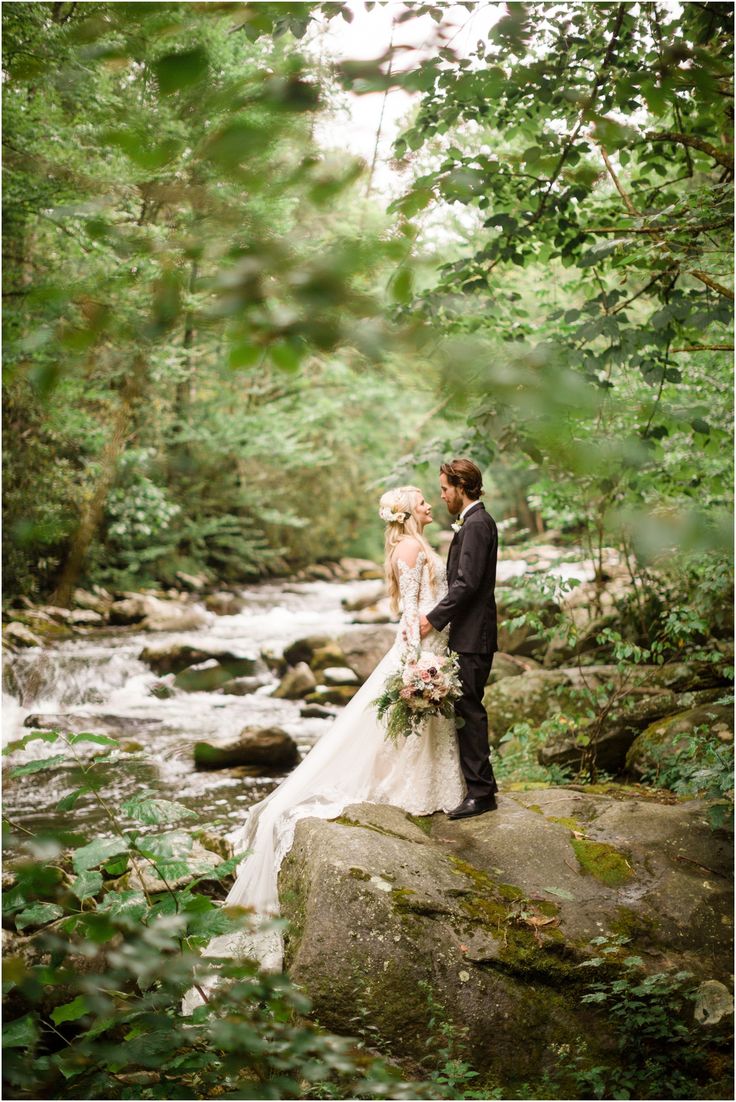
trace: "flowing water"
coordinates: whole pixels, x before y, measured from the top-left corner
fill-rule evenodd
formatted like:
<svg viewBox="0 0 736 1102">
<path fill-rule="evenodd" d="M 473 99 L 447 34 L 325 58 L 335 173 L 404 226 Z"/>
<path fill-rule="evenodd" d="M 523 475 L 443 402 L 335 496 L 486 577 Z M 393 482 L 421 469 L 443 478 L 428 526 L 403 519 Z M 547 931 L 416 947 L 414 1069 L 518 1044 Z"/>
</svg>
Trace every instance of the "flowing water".
<svg viewBox="0 0 736 1102">
<path fill-rule="evenodd" d="M 343 610 L 342 599 L 353 600 L 375 590 L 375 580 L 349 583 L 264 583 L 240 591 L 246 606 L 237 615 L 212 617 L 209 626 L 187 633 L 140 632 L 130 629 L 91 632 L 88 636 L 41 648 L 31 648 L 11 657 L 5 668 L 3 743 L 30 733 L 24 723 L 29 716 L 44 716 L 44 727 L 55 716 L 66 716 L 72 730 L 107 733 L 146 760 L 109 770 L 111 804 L 154 786 L 162 797 L 181 801 L 200 815 L 203 824 L 217 823 L 231 830 L 241 821 L 245 808 L 268 793 L 279 780 L 277 775 L 246 775 L 247 770 L 195 771 L 192 746 L 201 740 L 227 744 L 247 726 L 279 726 L 293 736 L 304 755 L 331 723 L 331 719 L 301 719 L 301 702 L 272 698 L 277 679 L 259 659 L 262 649 L 279 654 L 292 641 L 308 634 L 338 634 L 348 629 L 353 615 Z M 152 694 L 156 686 L 173 679 L 156 675 L 139 657 L 144 647 L 175 641 L 208 649 L 222 647 L 259 660 L 258 672 L 269 677 L 269 682 L 248 696 L 175 690 L 167 700 Z M 81 797 L 73 812 L 55 813 L 56 802 L 76 785 L 79 769 L 72 763 L 4 782 L 4 812 L 13 821 L 33 830 L 67 820 L 77 830 L 96 826 L 105 831 L 104 817 L 94 796 Z M 60 752 L 56 745 L 38 741 L 11 756 L 13 766 Z M 100 750 L 91 744 L 79 744 L 80 756 Z"/>
<path fill-rule="evenodd" d="M 105 787 L 111 806 L 119 806 L 122 799 L 155 788 L 161 797 L 179 800 L 200 815 L 201 823 L 230 831 L 241 822 L 246 808 L 266 795 L 278 783 L 279 775 L 258 775 L 252 770 L 195 771 L 193 745 L 200 739 L 222 744 L 234 740 L 246 726 L 279 726 L 293 736 L 303 756 L 333 721 L 300 717 L 301 702 L 276 699 L 271 695 L 278 682 L 259 657 L 264 650 L 278 654 L 292 641 L 309 634 L 337 635 L 348 629 L 353 617 L 341 605 L 375 591 L 375 581 L 335 583 L 317 581 L 305 583 L 260 583 L 239 592 L 246 605 L 236 616 L 211 616 L 207 627 L 186 633 L 143 632 L 130 628 L 90 631 L 88 635 L 13 655 L 5 665 L 3 743 L 28 735 L 27 717 L 45 717 L 37 725 L 48 727 L 64 716 L 69 730 L 105 733 L 118 739 L 123 747 L 137 756 L 124 768 L 110 766 Z M 165 700 L 154 694 L 155 687 L 174 678 L 157 676 L 139 657 L 145 646 L 176 641 L 206 649 L 222 647 L 254 658 L 269 681 L 250 696 L 176 690 Z M 49 825 L 86 832 L 109 829 L 99 804 L 91 794 L 81 797 L 72 812 L 57 812 L 56 803 L 79 784 L 79 767 L 71 760 L 53 768 L 13 779 L 5 771 L 4 814 L 14 822 L 35 831 Z M 12 755 L 11 766 L 58 754 L 59 746 L 38 740 Z M 499 561 L 499 583 L 525 572 L 525 561 Z M 590 567 L 567 563 L 552 568 L 560 576 L 590 577 Z M 78 753 L 84 757 L 100 750 L 93 744 L 79 744 Z"/>
</svg>

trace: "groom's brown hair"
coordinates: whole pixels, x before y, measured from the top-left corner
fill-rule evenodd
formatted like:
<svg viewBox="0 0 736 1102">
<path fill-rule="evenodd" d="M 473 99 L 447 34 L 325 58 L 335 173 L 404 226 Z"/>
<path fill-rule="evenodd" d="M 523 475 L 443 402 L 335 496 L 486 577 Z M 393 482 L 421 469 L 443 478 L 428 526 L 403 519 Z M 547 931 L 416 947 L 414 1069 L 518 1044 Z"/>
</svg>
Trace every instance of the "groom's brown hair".
<svg viewBox="0 0 736 1102">
<path fill-rule="evenodd" d="M 467 459 L 459 458 L 447 463 L 443 463 L 440 468 L 440 473 L 444 474 L 451 485 L 462 489 L 468 498 L 478 500 L 483 492 L 482 485 L 482 473 L 476 464 Z"/>
</svg>

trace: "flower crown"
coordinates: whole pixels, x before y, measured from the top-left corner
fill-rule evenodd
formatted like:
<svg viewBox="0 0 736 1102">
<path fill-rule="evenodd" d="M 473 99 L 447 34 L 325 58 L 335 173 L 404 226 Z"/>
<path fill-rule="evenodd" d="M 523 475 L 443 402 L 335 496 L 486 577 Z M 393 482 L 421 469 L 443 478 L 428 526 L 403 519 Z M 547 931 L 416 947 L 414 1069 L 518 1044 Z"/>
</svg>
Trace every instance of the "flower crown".
<svg viewBox="0 0 736 1102">
<path fill-rule="evenodd" d="M 392 522 L 396 523 L 397 522 L 404 523 L 409 514 L 405 511 L 392 509 L 390 506 L 383 506 L 379 511 L 379 517 L 386 523 Z"/>
</svg>

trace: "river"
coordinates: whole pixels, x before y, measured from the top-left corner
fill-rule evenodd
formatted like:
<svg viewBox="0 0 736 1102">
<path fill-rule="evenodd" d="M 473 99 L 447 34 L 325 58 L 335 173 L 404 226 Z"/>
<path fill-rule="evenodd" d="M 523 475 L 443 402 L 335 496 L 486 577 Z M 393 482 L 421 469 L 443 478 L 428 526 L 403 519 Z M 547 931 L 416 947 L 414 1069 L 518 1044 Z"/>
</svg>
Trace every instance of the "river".
<svg viewBox="0 0 736 1102">
<path fill-rule="evenodd" d="M 300 717 L 301 702 L 272 698 L 277 679 L 259 657 L 264 650 L 278 654 L 292 641 L 309 634 L 337 635 L 349 629 L 354 616 L 342 606 L 375 591 L 376 582 L 286 582 L 259 583 L 238 591 L 245 605 L 237 615 L 209 617 L 208 626 L 189 632 L 144 632 L 133 629 L 90 629 L 86 635 L 43 647 L 24 650 L 5 661 L 3 744 L 30 733 L 25 723 L 29 716 L 65 716 L 72 730 L 107 733 L 131 753 L 120 757 L 129 764 L 109 767 L 105 788 L 113 807 L 131 795 L 155 788 L 161 797 L 179 800 L 198 814 L 202 825 L 228 832 L 240 823 L 248 806 L 264 797 L 281 780 L 278 775 L 249 775 L 248 770 L 196 771 L 192 750 L 196 741 L 231 742 L 245 727 L 277 725 L 293 736 L 303 757 L 333 720 Z M 139 659 L 144 646 L 175 641 L 203 648 L 226 647 L 259 660 L 258 671 L 269 679 L 257 692 L 246 696 L 176 690 L 164 700 L 151 691 L 164 680 Z M 12 780 L 5 769 L 4 814 L 14 822 L 34 831 L 63 826 L 85 833 L 108 830 L 96 799 L 91 794 L 81 797 L 72 812 L 57 812 L 56 803 L 78 784 L 79 770 L 73 760 L 53 768 Z M 38 741 L 12 755 L 11 766 L 59 753 L 59 747 Z M 526 571 L 526 562 L 499 561 L 499 583 Z M 590 566 L 567 564 L 559 564 L 554 572 L 566 576 L 590 577 Z M 99 751 L 99 747 L 82 743 L 77 750 L 83 757 Z"/>
</svg>

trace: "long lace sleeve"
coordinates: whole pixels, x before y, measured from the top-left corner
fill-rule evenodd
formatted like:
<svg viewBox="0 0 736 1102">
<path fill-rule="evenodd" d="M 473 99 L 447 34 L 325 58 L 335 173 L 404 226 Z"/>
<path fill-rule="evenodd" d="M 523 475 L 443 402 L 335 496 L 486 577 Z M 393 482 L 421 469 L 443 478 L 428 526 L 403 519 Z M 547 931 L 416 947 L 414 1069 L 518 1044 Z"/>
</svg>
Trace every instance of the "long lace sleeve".
<svg viewBox="0 0 736 1102">
<path fill-rule="evenodd" d="M 398 577 L 400 594 L 402 606 L 399 634 L 401 642 L 401 655 L 402 659 L 410 655 L 416 655 L 420 648 L 421 639 L 419 628 L 419 599 L 421 580 L 426 558 L 425 552 L 419 552 L 415 565 L 410 566 L 402 560 L 397 560 Z"/>
</svg>

